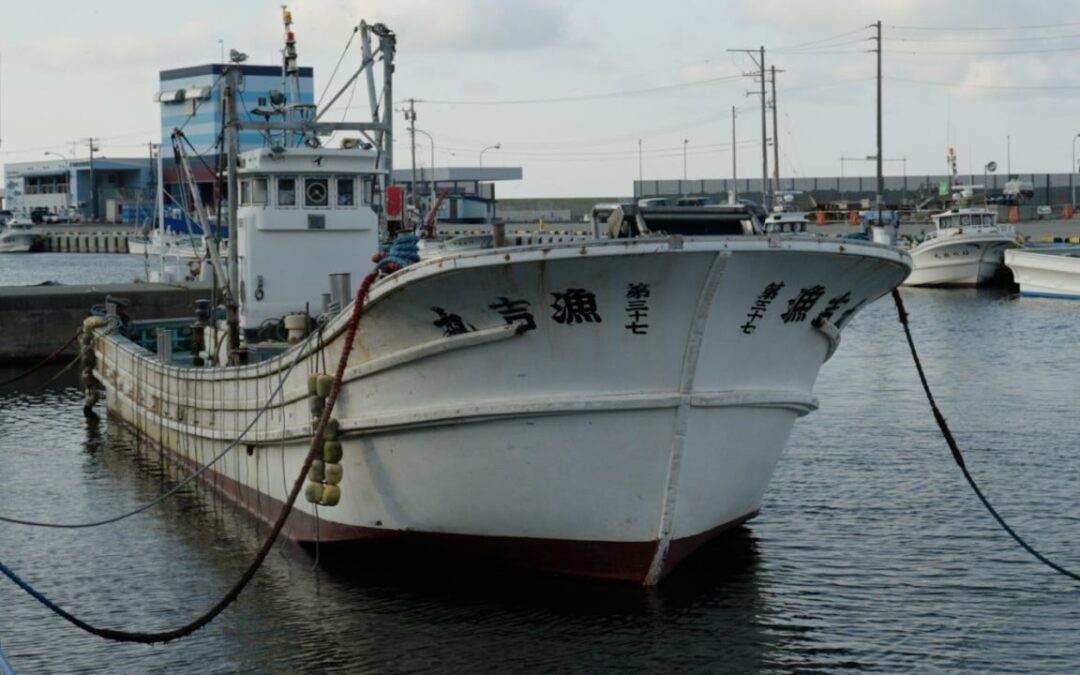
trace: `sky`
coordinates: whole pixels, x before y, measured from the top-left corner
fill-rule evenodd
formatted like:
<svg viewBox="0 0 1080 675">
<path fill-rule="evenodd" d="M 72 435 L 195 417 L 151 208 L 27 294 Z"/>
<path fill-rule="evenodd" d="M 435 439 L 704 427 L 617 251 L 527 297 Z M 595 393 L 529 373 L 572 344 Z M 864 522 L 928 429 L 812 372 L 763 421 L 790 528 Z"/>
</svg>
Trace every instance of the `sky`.
<svg viewBox="0 0 1080 675">
<path fill-rule="evenodd" d="M 776 66 L 780 176 L 873 175 L 876 149 L 874 21 L 883 24 L 883 143 L 886 175 L 944 174 L 948 147 L 956 147 L 959 172 L 979 174 L 990 160 L 1014 173 L 1070 171 L 1080 120 L 1080 3 L 1055 0 L 676 0 L 297 0 L 291 3 L 300 64 L 315 68 L 315 92 L 336 91 L 361 61 L 358 40 L 345 50 L 352 28 L 362 20 L 384 23 L 398 35 L 395 109 L 416 98 L 417 126 L 433 138 L 436 167 L 484 164 L 522 167 L 524 180 L 499 184 L 500 197 L 630 196 L 634 179 L 727 178 L 732 174 L 732 107 L 736 107 L 736 152 L 738 177 L 761 177 L 760 83 L 748 75 L 758 68 L 745 51 L 764 47 L 766 66 Z M 248 52 L 251 63 L 279 64 L 282 39 L 280 3 L 261 0 L 186 0 L 180 3 L 148 0 L 40 0 L 33 2 L 8 1 L 0 27 L 0 161 L 5 163 L 86 154 L 85 138 L 95 137 L 104 156 L 146 156 L 148 143 L 159 137 L 159 108 L 153 100 L 160 70 L 220 61 L 221 47 Z M 396 168 L 409 167 L 404 115 L 395 116 Z M 328 117 L 368 118 L 363 86 L 349 108 Z M 418 133 L 418 165 L 432 164 L 432 146 Z M 333 83 L 329 76 L 345 54 Z"/>
</svg>

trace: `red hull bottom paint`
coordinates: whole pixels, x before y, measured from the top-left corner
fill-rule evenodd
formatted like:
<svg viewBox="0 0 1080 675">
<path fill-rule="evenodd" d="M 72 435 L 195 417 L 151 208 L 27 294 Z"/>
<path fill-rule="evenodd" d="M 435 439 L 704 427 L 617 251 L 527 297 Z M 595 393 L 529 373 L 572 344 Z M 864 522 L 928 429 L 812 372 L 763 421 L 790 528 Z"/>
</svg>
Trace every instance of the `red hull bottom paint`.
<svg viewBox="0 0 1080 675">
<path fill-rule="evenodd" d="M 446 553 L 480 562 L 566 575 L 644 584 L 659 542 L 655 540 L 635 542 L 594 541 L 435 533 L 346 525 L 321 518 L 293 509 L 282 532 L 298 544 L 329 547 L 328 554 L 337 548 L 375 546 Z M 267 525 L 272 526 L 284 508 L 284 502 L 235 481 L 210 469 L 201 476 L 204 482 Z M 740 525 L 757 515 L 756 511 L 696 535 L 671 541 L 660 576 L 664 577 L 693 552 L 724 532 Z M 194 471 L 201 467 L 197 463 L 162 446 L 172 459 Z"/>
</svg>

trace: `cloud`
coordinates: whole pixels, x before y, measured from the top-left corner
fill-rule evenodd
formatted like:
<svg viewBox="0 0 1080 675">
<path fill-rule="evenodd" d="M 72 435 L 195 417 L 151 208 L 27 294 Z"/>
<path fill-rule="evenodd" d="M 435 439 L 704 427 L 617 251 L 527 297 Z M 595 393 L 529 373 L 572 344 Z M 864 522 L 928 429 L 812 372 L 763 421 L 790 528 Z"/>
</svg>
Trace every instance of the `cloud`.
<svg viewBox="0 0 1080 675">
<path fill-rule="evenodd" d="M 398 35 L 399 48 L 413 52 L 491 52 L 515 50 L 531 50 L 558 44 L 567 38 L 566 12 L 559 4 L 537 0 L 457 0 L 451 3 L 444 0 L 379 0 L 362 2 L 358 0 L 342 1 L 330 10 L 322 0 L 300 0 L 291 6 L 299 30 L 313 31 L 317 34 L 332 35 L 346 25 L 356 25 L 362 18 L 370 23 L 383 22 Z"/>
</svg>

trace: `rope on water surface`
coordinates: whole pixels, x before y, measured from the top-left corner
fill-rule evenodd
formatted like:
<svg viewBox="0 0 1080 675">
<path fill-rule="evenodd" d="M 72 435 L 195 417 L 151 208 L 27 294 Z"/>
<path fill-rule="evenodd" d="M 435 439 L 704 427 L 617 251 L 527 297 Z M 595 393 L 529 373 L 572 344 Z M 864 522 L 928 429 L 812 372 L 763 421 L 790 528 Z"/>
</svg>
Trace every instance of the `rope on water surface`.
<svg viewBox="0 0 1080 675">
<path fill-rule="evenodd" d="M 19 381 L 27 377 L 48 364 L 58 356 L 79 338 L 82 332 L 80 327 L 63 345 L 32 367 L 16 376 L 0 382 L 0 387 L 4 387 Z"/>
<path fill-rule="evenodd" d="M 934 399 L 915 346 L 908 321 L 908 316 L 899 292 L 894 287 L 892 294 L 898 313 L 898 318 L 903 327 L 912 357 L 924 390 L 936 421 L 951 452 L 954 460 L 961 470 L 965 478 L 983 505 L 1003 529 L 1024 549 L 1042 563 L 1061 574 L 1075 580 L 1080 581 L 1080 574 L 1075 573 L 1053 562 L 1028 544 L 1015 530 L 1010 527 L 985 496 L 969 472 L 959 447 Z"/>
<path fill-rule="evenodd" d="M 371 272 L 363 281 L 358 291 L 345 335 L 342 352 L 323 411 L 320 417 L 307 455 L 286 502 L 271 532 L 253 560 L 240 578 L 221 600 L 199 617 L 184 626 L 172 630 L 156 632 L 136 632 L 96 627 L 67 612 L 31 586 L 0 561 L 0 571 L 25 591 L 59 616 L 85 631 L 103 638 L 119 642 L 164 643 L 189 635 L 209 623 L 236 600 L 264 561 L 283 528 L 301 490 L 316 454 L 322 447 L 324 433 L 339 394 L 348 359 L 352 349 L 366 296 L 370 287 L 378 277 L 378 272 Z"/>
</svg>

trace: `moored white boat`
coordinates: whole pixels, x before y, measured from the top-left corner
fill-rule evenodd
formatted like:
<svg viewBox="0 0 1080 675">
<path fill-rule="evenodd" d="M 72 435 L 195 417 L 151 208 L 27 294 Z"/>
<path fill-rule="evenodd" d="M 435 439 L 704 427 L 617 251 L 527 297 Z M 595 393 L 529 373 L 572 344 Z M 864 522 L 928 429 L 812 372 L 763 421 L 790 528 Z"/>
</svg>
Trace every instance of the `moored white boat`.
<svg viewBox="0 0 1080 675">
<path fill-rule="evenodd" d="M 451 247 L 412 264 L 392 250 L 378 255 L 380 222 L 369 193 L 388 176 L 389 121 L 360 127 L 380 132 L 386 148 L 321 148 L 316 137 L 241 154 L 230 180 L 235 259 L 226 293 L 237 300 L 241 350 L 231 350 L 206 310 L 191 328 L 192 352 L 184 355 L 163 332 L 157 354 L 121 334 L 119 321 L 88 329 L 83 376 L 103 391 L 110 415 L 133 427 L 189 467 L 211 467 L 205 479 L 261 519 L 273 522 L 304 466 L 322 408 L 318 391 L 345 351 L 352 305 L 315 323 L 306 310 L 319 307 L 329 272 L 340 289 L 344 272 L 361 278 L 380 255 L 381 274 L 366 294 L 327 439 L 308 478 L 307 501 L 297 501 L 284 530 L 298 542 L 409 542 L 541 570 L 654 584 L 698 546 L 755 514 L 796 419 L 817 408 L 811 389 L 821 365 L 839 345 L 840 331 L 860 309 L 899 284 L 911 269 L 908 254 L 891 246 L 799 235 L 765 235 L 746 207 L 656 209 L 625 221 L 621 210 L 607 221 L 609 238 L 480 249 Z M 361 26 L 365 48 L 369 30 L 378 36 L 391 73 L 395 37 L 384 26 Z M 294 344 L 267 340 L 264 329 L 278 322 L 299 334 Z M 133 323 L 129 334 L 147 334 L 155 325 Z M 244 352 L 251 356 L 247 365 L 225 364 Z M 290 31 L 285 60 L 296 59 Z"/>
<path fill-rule="evenodd" d="M 12 220 L 0 226 L 0 252 L 6 253 L 29 252 L 38 240 L 39 232 L 33 224 L 16 220 Z"/>
<path fill-rule="evenodd" d="M 1022 295 L 1080 299 L 1080 247 L 1047 247 L 1012 249 L 1005 251 L 1004 262 L 1010 269 Z"/>
<path fill-rule="evenodd" d="M 912 273 L 903 284 L 910 286 L 978 286 L 991 282 L 1005 271 L 1003 253 L 1006 249 L 1018 247 L 1015 229 L 1010 225 L 998 224 L 995 210 L 981 207 L 966 207 L 953 209 L 931 216 L 936 228 L 926 238 L 909 249 L 913 263 Z"/>
</svg>

